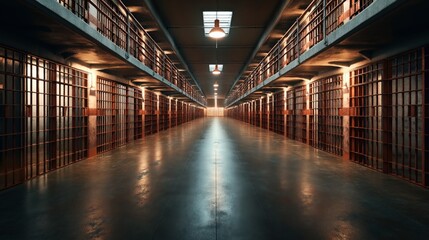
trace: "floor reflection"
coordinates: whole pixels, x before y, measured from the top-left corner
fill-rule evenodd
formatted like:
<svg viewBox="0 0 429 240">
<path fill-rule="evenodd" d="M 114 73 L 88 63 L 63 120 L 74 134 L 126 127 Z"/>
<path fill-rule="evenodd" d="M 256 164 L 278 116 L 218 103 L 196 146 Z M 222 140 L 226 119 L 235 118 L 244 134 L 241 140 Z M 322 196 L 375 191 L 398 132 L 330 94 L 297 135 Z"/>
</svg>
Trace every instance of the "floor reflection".
<svg viewBox="0 0 429 240">
<path fill-rule="evenodd" d="M 417 239 L 428 235 L 429 191 L 372 171 L 279 135 L 235 120 L 220 118 L 208 118 L 195 121 L 156 134 L 91 159 L 70 166 L 33 180 L 28 183 L 0 193 L 0 239 Z"/>
</svg>

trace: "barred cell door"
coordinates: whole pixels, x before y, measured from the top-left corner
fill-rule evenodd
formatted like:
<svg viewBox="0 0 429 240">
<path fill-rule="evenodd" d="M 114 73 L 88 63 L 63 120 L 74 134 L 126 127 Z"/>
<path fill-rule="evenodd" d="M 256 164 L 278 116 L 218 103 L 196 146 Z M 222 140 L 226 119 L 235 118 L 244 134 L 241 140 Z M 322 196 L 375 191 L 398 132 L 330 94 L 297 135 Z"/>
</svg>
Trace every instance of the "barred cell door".
<svg viewBox="0 0 429 240">
<path fill-rule="evenodd" d="M 0 190 L 21 183 L 26 180 L 82 159 L 87 156 L 87 118 L 84 111 L 87 106 L 87 73 L 18 51 L 0 47 Z"/>
</svg>

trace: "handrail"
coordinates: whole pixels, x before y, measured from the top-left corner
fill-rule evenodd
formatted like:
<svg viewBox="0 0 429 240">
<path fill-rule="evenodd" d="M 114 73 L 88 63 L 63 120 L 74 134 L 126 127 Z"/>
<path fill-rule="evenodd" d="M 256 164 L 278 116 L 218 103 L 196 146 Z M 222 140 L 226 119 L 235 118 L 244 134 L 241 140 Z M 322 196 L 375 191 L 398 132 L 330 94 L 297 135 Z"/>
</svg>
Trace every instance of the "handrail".
<svg viewBox="0 0 429 240">
<path fill-rule="evenodd" d="M 190 84 L 169 58 L 145 30 L 128 9 L 121 1 L 105 0 L 56 0 L 62 5 L 110 40 L 116 45 L 140 61 L 162 77 L 182 90 L 192 99 L 203 105 L 208 104 L 200 91 Z"/>
<path fill-rule="evenodd" d="M 375 0 L 313 0 L 301 16 L 297 18 L 296 22 L 289 28 L 283 36 L 274 46 L 251 73 L 242 78 L 226 98 L 225 105 L 227 106 L 235 101 L 261 83 L 266 79 L 272 76 L 284 67 L 318 43 L 323 41 L 326 37 L 336 29 L 360 13 L 364 9 L 368 7 Z"/>
</svg>

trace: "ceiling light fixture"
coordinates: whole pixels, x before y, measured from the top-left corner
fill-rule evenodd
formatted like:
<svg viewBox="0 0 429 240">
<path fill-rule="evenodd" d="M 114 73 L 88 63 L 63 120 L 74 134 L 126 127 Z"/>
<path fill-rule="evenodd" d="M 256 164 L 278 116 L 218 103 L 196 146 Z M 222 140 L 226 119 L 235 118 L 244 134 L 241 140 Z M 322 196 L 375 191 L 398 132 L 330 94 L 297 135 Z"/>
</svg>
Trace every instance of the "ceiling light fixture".
<svg viewBox="0 0 429 240">
<path fill-rule="evenodd" d="M 203 11 L 203 15 L 204 35 L 207 37 L 212 37 L 216 39 L 216 37 L 221 37 L 219 36 L 225 37 L 229 34 L 231 26 L 232 15 L 232 11 L 219 11 L 215 10 L 217 11 Z"/>
<path fill-rule="evenodd" d="M 216 18 L 214 22 L 214 26 L 210 31 L 208 35 L 213 38 L 217 39 L 225 37 L 226 35 L 225 31 L 220 27 L 220 23 L 219 19 Z"/>
<path fill-rule="evenodd" d="M 216 87 L 220 86 L 216 83 L 212 86 Z"/>
<path fill-rule="evenodd" d="M 214 21 L 214 26 L 210 31 L 208 35 L 213 38 L 217 39 L 225 37 L 226 35 L 225 31 L 220 27 L 220 20 L 218 18 L 218 1 L 216 0 L 216 19 Z M 217 43 L 216 44 L 217 46 Z M 219 73 L 220 75 L 220 72 Z"/>
<path fill-rule="evenodd" d="M 213 75 L 218 75 L 222 72 L 218 69 L 218 65 L 216 63 L 214 70 L 212 72 Z"/>
</svg>

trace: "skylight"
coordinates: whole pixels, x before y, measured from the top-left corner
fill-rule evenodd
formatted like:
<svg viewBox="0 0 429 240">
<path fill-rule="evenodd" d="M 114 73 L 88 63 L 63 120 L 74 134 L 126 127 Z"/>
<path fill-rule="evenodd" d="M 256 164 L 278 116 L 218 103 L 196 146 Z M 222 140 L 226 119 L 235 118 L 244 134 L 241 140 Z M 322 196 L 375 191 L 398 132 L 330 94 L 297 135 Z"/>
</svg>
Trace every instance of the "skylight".
<svg viewBox="0 0 429 240">
<path fill-rule="evenodd" d="M 209 71 L 211 72 L 215 69 L 215 65 L 217 64 L 211 64 L 209 64 Z M 223 65 L 222 64 L 218 64 L 217 63 L 218 67 L 218 70 L 221 71 L 223 70 Z"/>
<path fill-rule="evenodd" d="M 203 11 L 203 15 L 204 31 L 205 36 L 208 37 L 208 34 L 210 31 L 214 26 L 214 22 L 216 18 L 220 20 L 220 26 L 225 32 L 228 36 L 230 29 L 232 17 L 232 11 Z"/>
</svg>

